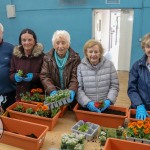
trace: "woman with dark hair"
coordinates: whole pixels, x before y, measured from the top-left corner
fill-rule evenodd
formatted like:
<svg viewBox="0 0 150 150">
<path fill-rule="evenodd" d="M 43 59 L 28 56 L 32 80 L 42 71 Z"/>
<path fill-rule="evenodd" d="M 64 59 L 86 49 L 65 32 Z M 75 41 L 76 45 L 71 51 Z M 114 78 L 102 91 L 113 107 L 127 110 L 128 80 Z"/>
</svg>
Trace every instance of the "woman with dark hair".
<svg viewBox="0 0 150 150">
<path fill-rule="evenodd" d="M 11 61 L 10 76 L 11 80 L 17 83 L 17 89 L 16 96 L 16 100 L 20 100 L 20 94 L 28 91 L 28 92 L 33 88 L 42 88 L 41 81 L 40 83 L 39 73 L 40 73 L 44 55 L 43 50 L 43 46 L 41 43 L 37 43 L 37 38 L 34 32 L 30 29 L 23 29 L 19 36 L 19 45 L 14 48 L 13 52 L 13 56 Z M 20 69 L 24 76 L 20 76 L 20 75 L 18 72 Z"/>
</svg>

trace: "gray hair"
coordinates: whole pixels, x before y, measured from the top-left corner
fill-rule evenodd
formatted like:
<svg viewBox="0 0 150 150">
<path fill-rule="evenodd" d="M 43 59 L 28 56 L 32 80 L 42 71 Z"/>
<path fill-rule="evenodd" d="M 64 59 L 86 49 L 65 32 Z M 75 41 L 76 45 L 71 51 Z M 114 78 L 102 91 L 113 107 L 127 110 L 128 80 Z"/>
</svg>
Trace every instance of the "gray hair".
<svg viewBox="0 0 150 150">
<path fill-rule="evenodd" d="M 147 35 L 146 33 L 142 39 L 141 44 L 142 49 L 144 50 L 146 46 L 150 46 L 150 33 L 147 33 Z"/>
<path fill-rule="evenodd" d="M 2 24 L 0 22 L 0 28 L 3 33 L 4 29 L 4 28 Z"/>
<path fill-rule="evenodd" d="M 54 43 L 57 38 L 62 37 L 66 40 L 66 41 L 70 46 L 70 35 L 67 31 L 63 30 L 59 30 L 55 31 L 52 38 L 52 43 L 54 47 Z"/>
</svg>

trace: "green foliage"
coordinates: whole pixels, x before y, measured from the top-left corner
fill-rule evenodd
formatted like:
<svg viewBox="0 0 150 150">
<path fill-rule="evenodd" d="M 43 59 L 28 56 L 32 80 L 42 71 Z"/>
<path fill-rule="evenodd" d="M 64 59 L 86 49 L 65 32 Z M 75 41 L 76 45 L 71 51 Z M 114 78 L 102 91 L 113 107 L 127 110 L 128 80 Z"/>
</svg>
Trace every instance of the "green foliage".
<svg viewBox="0 0 150 150">
<path fill-rule="evenodd" d="M 34 112 L 35 111 L 31 108 L 27 108 L 25 112 L 29 114 L 33 114 Z"/>
<path fill-rule="evenodd" d="M 22 70 L 18 70 L 18 76 L 22 77 L 23 75 L 23 71 Z"/>
<path fill-rule="evenodd" d="M 58 93 L 52 96 L 50 96 L 46 97 L 46 101 L 49 103 L 50 102 L 55 102 L 63 99 L 66 98 L 70 97 L 70 93 L 68 89 L 64 90 L 59 90 Z"/>
<path fill-rule="evenodd" d="M 32 89 L 31 92 L 27 92 L 23 93 L 20 94 L 22 100 L 29 101 L 42 102 L 44 102 L 45 98 L 45 96 L 40 93 L 42 93 L 42 89 L 38 88 L 36 89 Z"/>
<path fill-rule="evenodd" d="M 61 107 L 57 107 L 52 109 L 51 110 L 51 118 L 52 118 L 59 112 L 60 108 Z"/>
<path fill-rule="evenodd" d="M 83 132 L 87 132 L 89 128 L 89 126 L 85 121 L 85 123 L 79 126 L 78 129 L 79 131 Z"/>
<path fill-rule="evenodd" d="M 25 110 L 23 105 L 19 104 L 17 104 L 17 105 L 13 110 L 20 112 L 24 112 Z"/>
</svg>

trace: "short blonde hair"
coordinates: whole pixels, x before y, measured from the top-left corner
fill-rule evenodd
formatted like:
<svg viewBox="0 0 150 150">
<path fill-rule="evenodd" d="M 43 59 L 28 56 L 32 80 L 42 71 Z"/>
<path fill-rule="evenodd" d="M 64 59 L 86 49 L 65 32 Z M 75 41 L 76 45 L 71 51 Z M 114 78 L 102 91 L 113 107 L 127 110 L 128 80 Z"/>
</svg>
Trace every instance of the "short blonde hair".
<svg viewBox="0 0 150 150">
<path fill-rule="evenodd" d="M 100 58 L 103 56 L 104 50 L 101 43 L 99 41 L 92 39 L 89 40 L 85 43 L 83 48 L 84 52 L 84 55 L 87 56 L 87 48 L 90 48 L 96 45 L 98 45 L 100 53 Z"/>
<path fill-rule="evenodd" d="M 143 51 L 146 46 L 150 46 L 150 33 L 146 33 L 148 34 L 144 35 L 143 39 L 142 37 L 141 45 L 142 49 L 143 49 Z"/>
<path fill-rule="evenodd" d="M 4 32 L 4 28 L 2 24 L 0 22 L 0 28 L 2 32 Z"/>
<path fill-rule="evenodd" d="M 70 44 L 70 39 L 71 41 L 70 36 L 70 35 L 67 31 L 63 30 L 59 30 L 55 31 L 52 38 L 52 43 L 54 47 L 55 40 L 60 37 L 63 37 L 66 41 L 68 44 L 69 46 Z"/>
</svg>

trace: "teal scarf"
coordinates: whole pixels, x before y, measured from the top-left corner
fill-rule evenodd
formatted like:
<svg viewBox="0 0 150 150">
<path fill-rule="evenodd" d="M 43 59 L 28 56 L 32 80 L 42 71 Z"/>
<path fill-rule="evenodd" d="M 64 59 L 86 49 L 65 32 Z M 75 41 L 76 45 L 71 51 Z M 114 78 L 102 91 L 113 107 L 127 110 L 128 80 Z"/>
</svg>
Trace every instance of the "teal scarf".
<svg viewBox="0 0 150 150">
<path fill-rule="evenodd" d="M 54 54 L 54 55 L 59 71 L 60 80 L 61 84 L 61 88 L 64 89 L 63 76 L 63 71 L 66 63 L 69 55 L 69 51 L 67 50 L 65 57 L 61 58 L 59 57 L 55 49 Z"/>
</svg>

